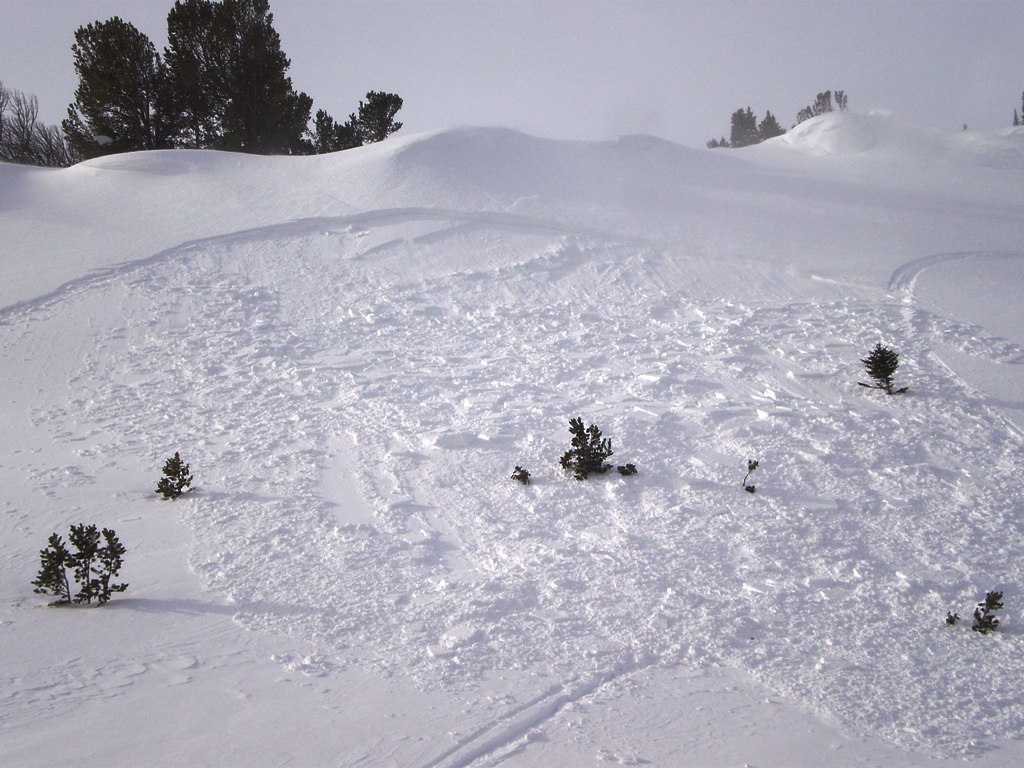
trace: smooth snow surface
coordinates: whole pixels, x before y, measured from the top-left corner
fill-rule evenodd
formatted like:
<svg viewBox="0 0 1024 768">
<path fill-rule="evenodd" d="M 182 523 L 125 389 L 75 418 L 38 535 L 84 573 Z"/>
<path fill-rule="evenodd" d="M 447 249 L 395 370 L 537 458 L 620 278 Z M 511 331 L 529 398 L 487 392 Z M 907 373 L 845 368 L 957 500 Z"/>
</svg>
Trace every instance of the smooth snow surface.
<svg viewBox="0 0 1024 768">
<path fill-rule="evenodd" d="M 316 158 L 259 158 L 193 151 L 119 155 L 58 172 L 0 166 L 3 548 L 0 564 L 0 763 L 137 765 L 538 766 L 845 766 L 1020 765 L 1024 758 L 1024 492 L 1024 315 L 1024 133 L 938 135 L 905 126 L 884 115 L 835 115 L 810 120 L 786 136 L 744 151 L 695 151 L 644 136 L 603 143 L 550 142 L 499 129 L 458 129 Z M 47 536 L 80 521 L 114 528 L 126 546 L 126 591 L 101 609 L 52 608 L 30 589 Z M 574 415 L 596 425 L 639 474 L 575 481 L 558 467 Z M 863 356 L 879 341 L 899 351 L 898 398 L 860 387 Z M 173 503 L 153 493 L 164 459 L 177 450 L 193 467 L 197 490 Z M 969 630 L 972 608 L 992 588 L 1006 593 L 1000 631 L 986 637 Z M 750 495 L 740 487 L 749 459 L 759 460 Z M 509 479 L 516 464 L 532 472 L 527 487 Z M 947 610 L 967 620 L 947 627 Z"/>
</svg>

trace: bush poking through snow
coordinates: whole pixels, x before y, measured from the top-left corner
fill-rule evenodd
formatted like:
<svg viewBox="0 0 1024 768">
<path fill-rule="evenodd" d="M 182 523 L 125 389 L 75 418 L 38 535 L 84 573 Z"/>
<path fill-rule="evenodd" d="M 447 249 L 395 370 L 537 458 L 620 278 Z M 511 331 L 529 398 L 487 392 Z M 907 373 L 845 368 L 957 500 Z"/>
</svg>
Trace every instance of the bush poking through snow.
<svg viewBox="0 0 1024 768">
<path fill-rule="evenodd" d="M 947 612 L 947 616 L 945 620 L 946 624 L 951 626 L 955 626 L 960 620 L 959 614 Z"/>
<path fill-rule="evenodd" d="M 755 493 L 756 487 L 754 484 L 748 485 L 747 480 L 754 471 L 758 468 L 759 464 L 758 460 L 748 460 L 747 467 L 747 472 L 741 484 L 745 491 L 749 493 Z"/>
<path fill-rule="evenodd" d="M 904 387 L 894 390 L 892 378 L 899 365 L 898 353 L 889 348 L 884 346 L 879 341 L 866 358 L 861 360 L 869 376 L 875 383 L 869 384 L 858 382 L 859 386 L 880 389 L 890 395 L 905 393 L 909 387 Z"/>
<path fill-rule="evenodd" d="M 585 427 L 581 417 L 570 419 L 570 431 L 572 435 L 571 448 L 563 454 L 560 460 L 562 468 L 573 473 L 574 478 L 581 481 L 593 474 L 602 474 L 611 469 L 611 465 L 604 462 L 613 454 L 610 438 L 602 438 L 600 429 L 595 424 Z"/>
<path fill-rule="evenodd" d="M 525 485 L 530 484 L 530 472 L 517 465 L 510 478 Z"/>
<path fill-rule="evenodd" d="M 189 465 L 182 461 L 177 451 L 173 456 L 167 459 L 162 471 L 164 476 L 158 483 L 156 492 L 162 494 L 165 499 L 176 499 L 186 492 L 191 484 L 193 477 L 189 472 Z"/>
<path fill-rule="evenodd" d="M 49 537 L 47 548 L 40 551 L 41 566 L 36 580 L 32 582 L 35 594 L 51 594 L 59 598 L 52 604 L 79 603 L 91 604 L 95 598 L 99 606 L 109 601 L 112 593 L 125 591 L 129 584 L 112 584 L 111 579 L 117 575 L 122 565 L 122 557 L 126 551 L 113 530 L 105 528 L 100 533 L 94 525 L 79 524 L 70 528 L 69 542 L 76 552 L 71 552 L 58 534 L 54 533 Z M 72 596 L 68 569 L 72 570 L 79 591 Z"/>
<path fill-rule="evenodd" d="M 610 439 L 602 438 L 599 428 L 595 425 L 584 426 L 581 416 L 570 420 L 570 431 L 572 435 L 572 448 L 564 453 L 560 460 L 561 468 L 572 472 L 576 480 L 584 480 L 591 474 L 603 474 L 612 469 L 612 465 L 605 462 L 613 453 Z M 617 466 L 618 472 L 624 476 L 637 475 L 637 468 L 633 463 Z"/>
<path fill-rule="evenodd" d="M 995 631 L 1001 622 L 993 614 L 1004 607 L 1002 601 L 1003 591 L 992 591 L 987 593 L 984 601 L 979 603 L 974 612 L 974 620 L 972 626 L 973 631 L 985 634 Z"/>
</svg>

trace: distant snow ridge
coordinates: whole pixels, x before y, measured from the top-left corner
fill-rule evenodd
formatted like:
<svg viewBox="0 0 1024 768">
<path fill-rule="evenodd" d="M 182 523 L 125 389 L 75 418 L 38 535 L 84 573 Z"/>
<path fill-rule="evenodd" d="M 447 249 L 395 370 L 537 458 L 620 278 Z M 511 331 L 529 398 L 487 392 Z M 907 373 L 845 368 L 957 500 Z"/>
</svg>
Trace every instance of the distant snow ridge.
<svg viewBox="0 0 1024 768">
<path fill-rule="evenodd" d="M 582 695 L 605 680 L 650 665 L 726 665 L 743 669 L 769 687 L 859 731 L 879 733 L 900 744 L 948 755 L 973 754 L 988 738 L 1024 738 L 1023 673 L 1012 630 L 984 640 L 943 626 L 944 613 L 1005 585 L 1008 607 L 1024 589 L 1020 526 L 1023 437 L 979 395 L 938 363 L 922 330 L 1000 360 L 1006 344 L 932 316 L 923 327 L 898 299 L 843 298 L 813 280 L 790 274 L 780 292 L 741 289 L 731 298 L 707 289 L 704 267 L 670 252 L 594 235 L 452 221 L 384 213 L 370 224 L 221 238 L 76 288 L 57 303 L 19 309 L 43 320 L 99 297 L 125 314 L 86 356 L 74 379 L 68 412 L 39 413 L 57 429 L 72 418 L 103 434 L 118 451 L 159 460 L 165 445 L 186 447 L 199 489 L 183 513 L 196 534 L 192 563 L 208 587 L 233 597 L 243 625 L 296 637 L 286 664 L 318 673 L 347 663 L 408 677 L 427 689 L 470 687 L 489 674 L 527 679 L 541 674 Z M 575 482 L 556 467 L 575 414 L 583 414 L 641 469 L 638 477 Z M 897 401 L 856 391 L 858 360 L 881 336 L 899 350 L 910 393 Z M 760 459 L 757 495 L 743 493 L 739 482 L 749 458 Z M 531 470 L 529 487 L 507 479 L 515 463 Z"/>
</svg>

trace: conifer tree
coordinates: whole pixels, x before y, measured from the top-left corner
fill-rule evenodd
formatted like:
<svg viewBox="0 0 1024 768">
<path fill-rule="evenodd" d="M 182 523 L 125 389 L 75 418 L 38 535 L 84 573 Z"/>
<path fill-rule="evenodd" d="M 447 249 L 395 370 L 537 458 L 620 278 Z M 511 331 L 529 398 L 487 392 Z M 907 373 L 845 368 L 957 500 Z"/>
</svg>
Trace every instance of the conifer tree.
<svg viewBox="0 0 1024 768">
<path fill-rule="evenodd" d="M 974 612 L 974 619 L 971 630 L 983 634 L 987 634 L 996 630 L 1000 624 L 1000 620 L 994 617 L 994 612 L 1003 609 L 1004 605 L 1002 601 L 1003 591 L 991 591 L 986 594 L 985 600 L 979 603 Z"/>
<path fill-rule="evenodd" d="M 191 484 L 194 477 L 189 473 L 189 465 L 183 462 L 177 451 L 173 456 L 167 459 L 162 470 L 164 477 L 159 480 L 156 492 L 162 494 L 165 499 L 176 499 L 185 493 Z"/>
<path fill-rule="evenodd" d="M 73 564 L 73 558 L 58 533 L 53 533 L 49 538 L 47 548 L 40 551 L 41 566 L 36 579 L 32 582 L 35 594 L 52 594 L 58 598 L 55 603 L 70 603 L 72 599 L 70 583 L 67 573 L 67 568 Z"/>
<path fill-rule="evenodd" d="M 166 66 L 170 120 L 177 146 L 195 148 L 216 148 L 221 144 L 222 130 L 221 124 L 227 101 L 226 75 L 229 70 L 228 48 L 218 36 L 219 27 L 217 17 L 221 7 L 210 0 L 177 0 L 167 18 L 168 47 L 164 49 L 164 61 Z"/>
<path fill-rule="evenodd" d="M 734 112 L 731 119 L 730 147 L 737 148 L 753 145 L 759 142 L 757 119 L 749 106 L 745 109 L 739 109 Z"/>
<path fill-rule="evenodd" d="M 866 358 L 861 360 L 869 376 L 876 383 L 870 384 L 858 382 L 860 386 L 884 390 L 888 395 L 905 393 L 909 388 L 894 389 L 892 377 L 899 365 L 898 353 L 878 342 Z"/>
<path fill-rule="evenodd" d="M 290 61 L 281 48 L 279 35 L 274 29 L 268 0 L 223 0 L 216 15 L 216 38 L 225 48 L 227 59 L 224 83 L 226 100 L 222 121 L 224 148 L 259 154 L 307 152 L 304 138 L 310 118 L 312 99 L 304 93 L 296 92 L 287 73 Z"/>
<path fill-rule="evenodd" d="M 68 117 L 61 123 L 67 140 L 75 152 L 86 158 L 125 151 L 157 149 L 169 146 L 166 123 L 158 105 L 163 96 L 163 65 L 151 41 L 132 25 L 116 16 L 105 22 L 96 22 L 80 28 L 75 32 L 74 65 L 80 79 L 74 101 L 68 108 Z"/>
<path fill-rule="evenodd" d="M 350 115 L 350 121 L 356 128 L 357 134 L 362 144 L 374 143 L 382 141 L 390 135 L 400 129 L 403 124 L 394 120 L 394 118 L 403 105 L 403 100 L 398 95 L 379 91 L 371 91 L 366 94 L 366 102 L 360 100 L 358 114 Z"/>
<path fill-rule="evenodd" d="M 785 129 L 781 127 L 774 115 L 768 110 L 765 116 L 758 125 L 758 134 L 759 142 L 785 134 Z"/>
<path fill-rule="evenodd" d="M 814 117 L 834 111 L 847 111 L 847 105 L 848 99 L 844 91 L 837 90 L 834 94 L 829 90 L 818 93 L 813 104 L 800 110 L 797 115 L 796 122 L 798 124 Z M 833 108 L 833 101 L 835 105 Z"/>
<path fill-rule="evenodd" d="M 48 541 L 48 547 L 40 552 L 41 566 L 36 580 L 32 582 L 36 594 L 52 594 L 58 597 L 56 604 L 69 603 L 90 604 L 95 600 L 100 606 L 109 601 L 112 593 L 126 591 L 128 584 L 112 584 L 110 580 L 119 573 L 126 550 L 112 530 L 104 528 L 101 535 L 95 525 L 80 524 L 69 528 L 69 542 L 74 549 L 74 553 L 67 549 L 57 533 L 52 534 Z M 72 596 L 68 570 L 72 570 L 78 591 Z"/>
<path fill-rule="evenodd" d="M 611 469 L 611 465 L 605 463 L 605 459 L 613 455 L 610 439 L 602 438 L 601 433 L 596 425 L 590 425 L 585 428 L 581 417 L 570 419 L 570 431 L 572 435 L 571 449 L 565 452 L 560 460 L 562 468 L 573 473 L 576 480 L 584 480 L 591 474 L 602 474 Z"/>
</svg>

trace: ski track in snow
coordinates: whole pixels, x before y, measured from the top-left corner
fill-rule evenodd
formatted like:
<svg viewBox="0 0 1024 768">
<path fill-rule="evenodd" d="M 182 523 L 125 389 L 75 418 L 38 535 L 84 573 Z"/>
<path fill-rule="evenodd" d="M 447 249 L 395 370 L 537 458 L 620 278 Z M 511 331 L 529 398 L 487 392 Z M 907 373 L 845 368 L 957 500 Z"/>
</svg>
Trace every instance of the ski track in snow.
<svg viewBox="0 0 1024 768">
<path fill-rule="evenodd" d="M 967 629 L 942 625 L 947 609 L 966 615 L 988 588 L 1022 593 L 1022 436 L 980 394 L 950 375 L 930 347 L 934 340 L 995 363 L 1020 363 L 1019 347 L 914 307 L 912 286 L 919 271 L 956 254 L 921 259 L 896 271 L 888 294 L 854 295 L 801 276 L 756 272 L 725 294 L 682 254 L 651 244 L 509 215 L 410 209 L 297 222 L 193 243 L 72 283 L 44 299 L 3 309 L 3 354 L 26 354 L 41 334 L 75 333 L 61 322 L 82 301 L 110 308 L 96 323 L 100 339 L 69 375 L 69 406 L 39 406 L 32 418 L 59 438 L 84 433 L 81 465 L 35 472 L 33 484 L 88 482 L 91 463 L 143 456 L 155 467 L 175 449 L 193 466 L 198 490 L 175 507 L 195 532 L 191 563 L 207 587 L 233 599 L 239 624 L 294 637 L 308 674 L 352 666 L 406 677 L 425 690 L 466 690 L 496 672 L 535 696 L 495 703 L 480 726 L 423 767 L 467 766 L 520 740 L 567 703 L 585 698 L 610 680 L 651 665 L 719 665 L 743 669 L 770 689 L 860 733 L 877 733 L 904 747 L 948 756 L 980 754 L 990 738 L 1024 738 L 1023 675 L 1015 626 L 982 642 Z M 600 426 L 620 463 L 634 462 L 641 474 L 574 482 L 557 468 L 573 415 Z M 910 393 L 897 399 L 857 388 L 860 358 L 878 339 L 898 347 Z M 759 459 L 755 495 L 739 488 L 748 459 Z M 517 463 L 534 475 L 528 487 L 508 479 Z"/>
</svg>

